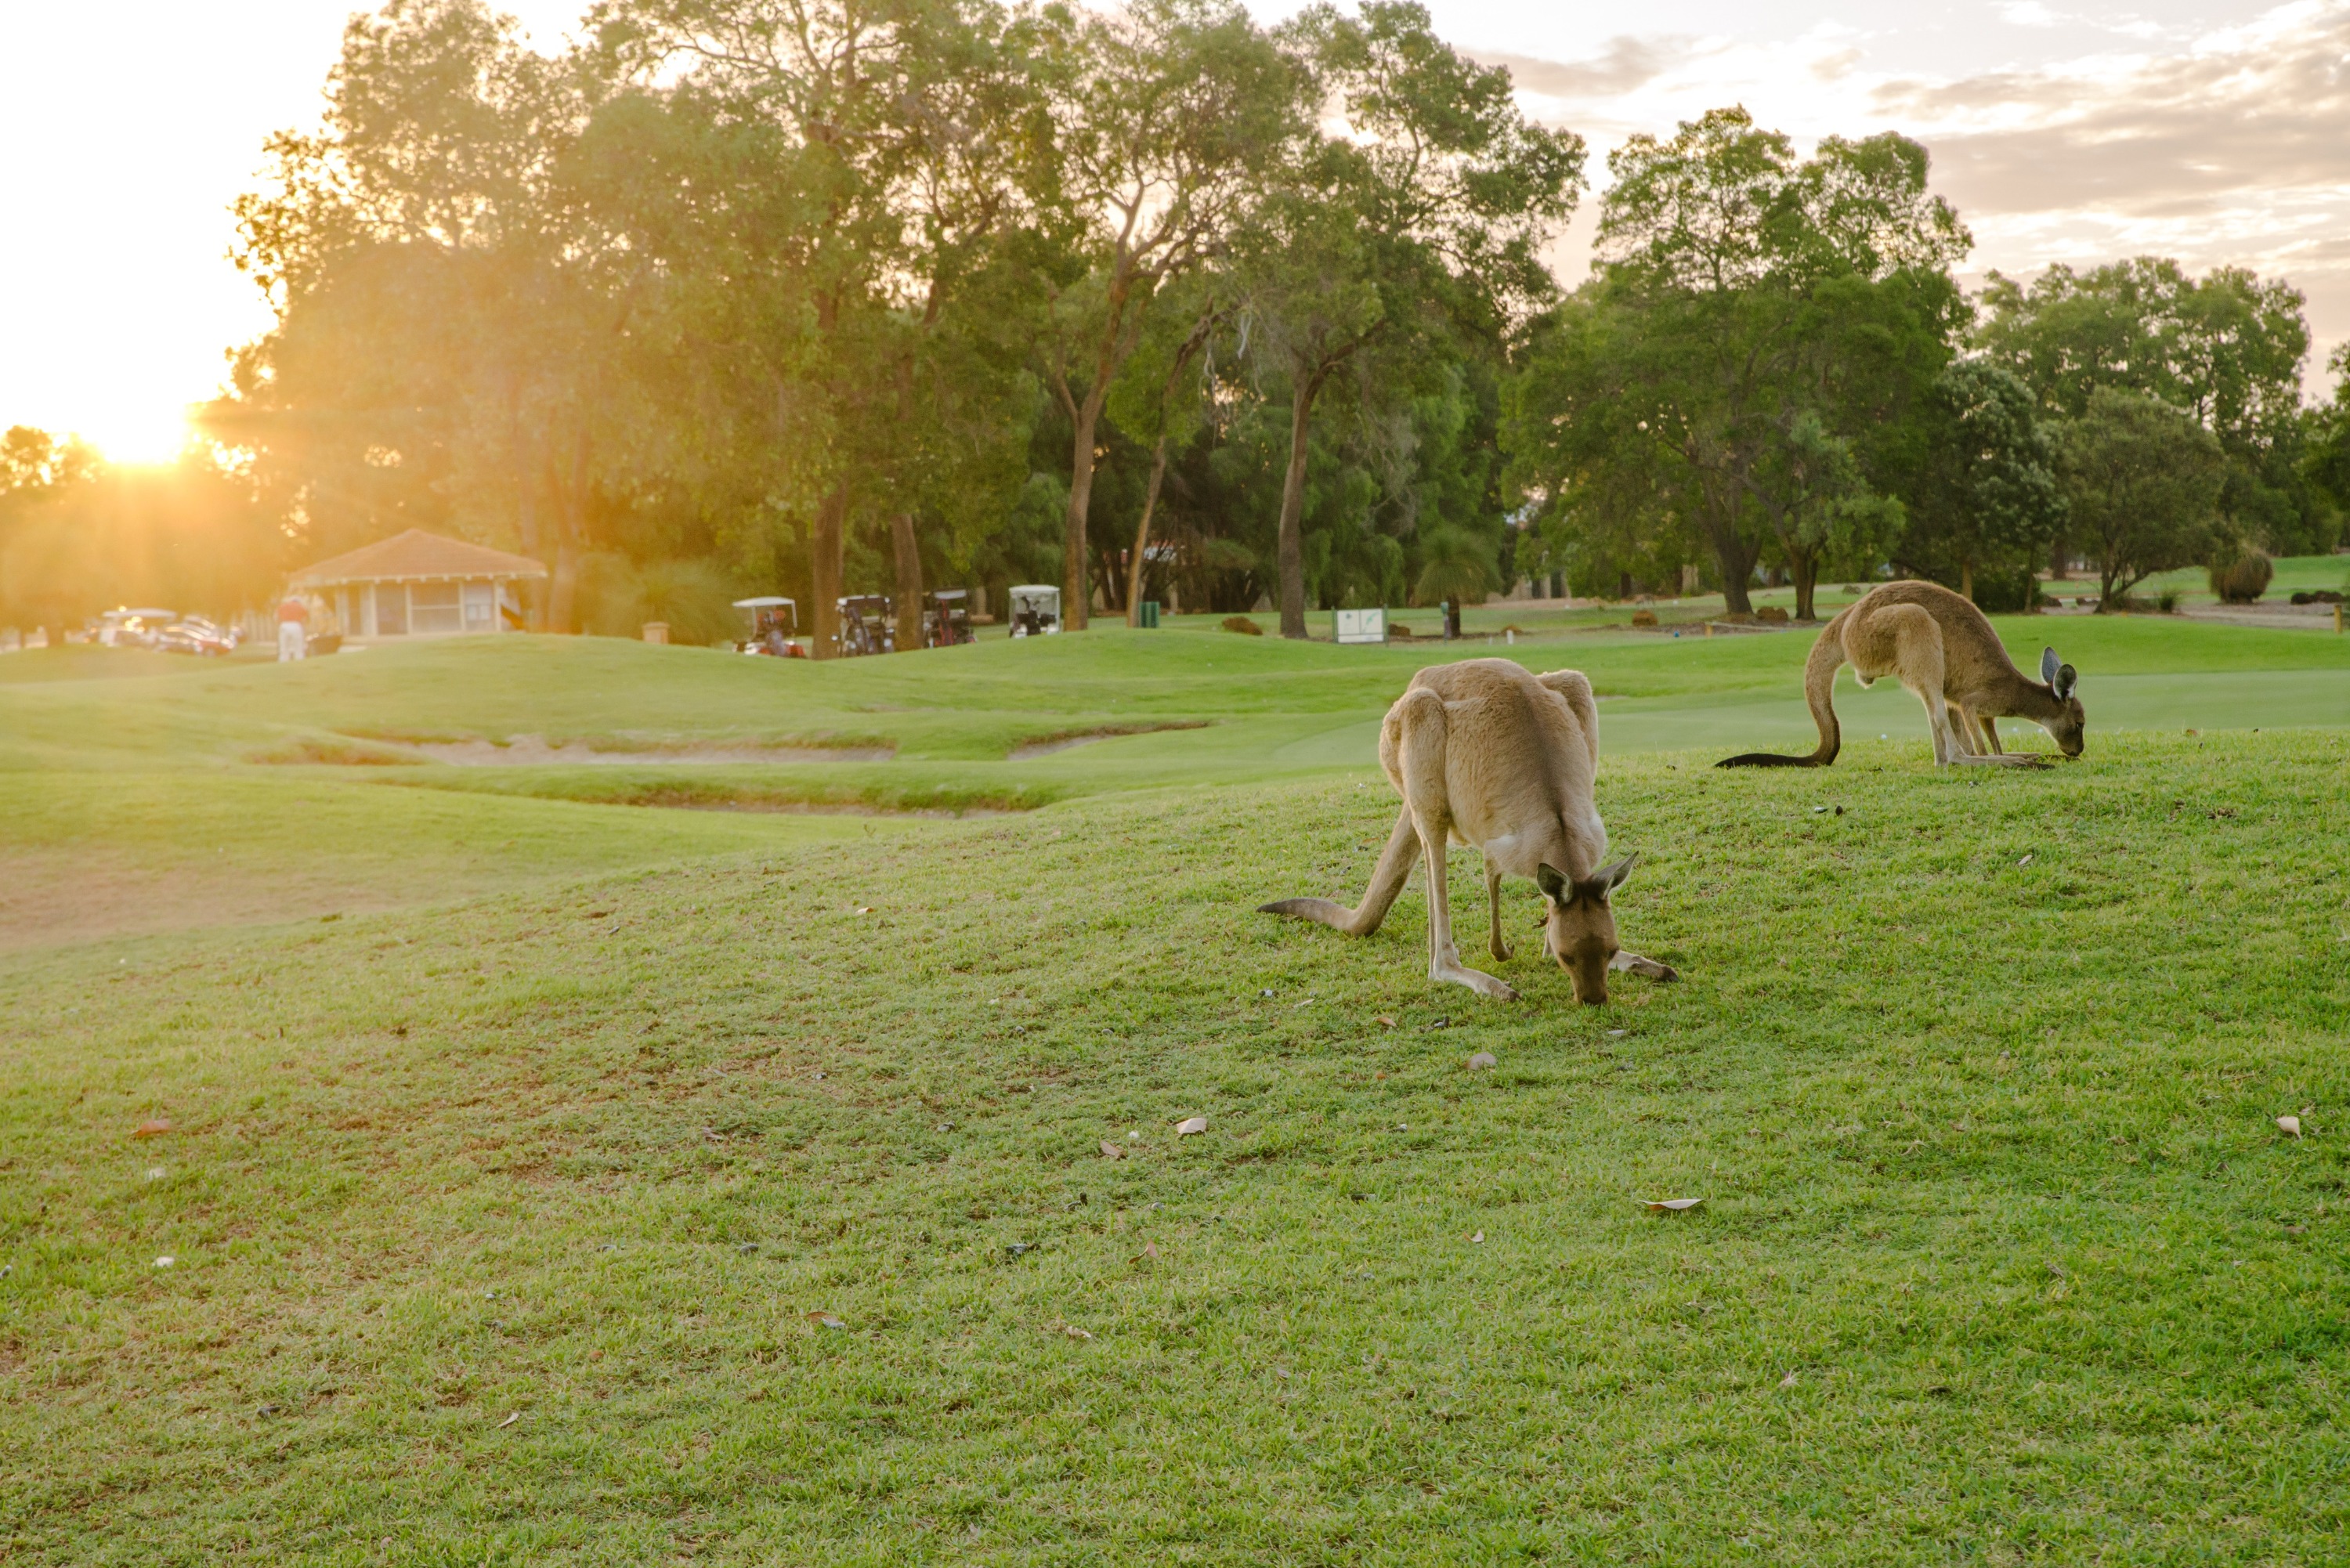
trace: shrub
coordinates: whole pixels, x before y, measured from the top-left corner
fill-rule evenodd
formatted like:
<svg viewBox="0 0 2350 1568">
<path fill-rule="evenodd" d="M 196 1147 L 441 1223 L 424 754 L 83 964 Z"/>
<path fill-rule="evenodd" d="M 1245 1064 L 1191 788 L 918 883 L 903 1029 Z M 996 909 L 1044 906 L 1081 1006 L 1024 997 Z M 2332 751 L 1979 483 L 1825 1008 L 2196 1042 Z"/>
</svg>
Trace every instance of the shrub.
<svg viewBox="0 0 2350 1568">
<path fill-rule="evenodd" d="M 1262 628 L 1250 618 L 1241 615 L 1226 617 L 1221 623 L 1222 628 L 1228 632 L 1249 636 L 1263 636 Z"/>
<path fill-rule="evenodd" d="M 2213 565 L 2209 570 L 2209 582 L 2212 592 L 2226 604 L 2250 604 L 2260 598 L 2272 581 L 2273 568 L 2270 557 L 2261 550 L 2253 549 L 2245 552 L 2231 561 Z"/>
<path fill-rule="evenodd" d="M 1786 623 L 1790 620 L 1789 612 L 1783 607 L 1767 605 L 1759 607 L 1755 613 L 1758 621 L 1767 623 Z"/>
<path fill-rule="evenodd" d="M 1650 610 L 1643 608 L 1635 610 L 1631 617 L 1631 623 L 1634 627 L 1644 628 L 1655 628 L 1659 623 L 1657 616 Z"/>
<path fill-rule="evenodd" d="M 2166 589 L 2158 594 L 2156 600 L 2156 607 L 2159 613 L 2168 614 L 2177 612 L 2180 597 L 2179 594 L 2177 590 Z"/>
</svg>

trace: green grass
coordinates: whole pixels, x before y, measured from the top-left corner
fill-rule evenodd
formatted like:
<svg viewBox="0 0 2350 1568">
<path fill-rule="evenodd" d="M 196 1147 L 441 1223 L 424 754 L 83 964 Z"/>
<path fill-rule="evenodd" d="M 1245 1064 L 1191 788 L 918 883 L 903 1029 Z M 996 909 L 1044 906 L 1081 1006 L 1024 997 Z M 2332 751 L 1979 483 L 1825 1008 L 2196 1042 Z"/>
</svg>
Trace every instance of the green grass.
<svg viewBox="0 0 2350 1568">
<path fill-rule="evenodd" d="M 2276 558 L 2273 563 L 2274 576 L 2260 604 L 2285 605 L 2295 591 L 2332 590 L 2339 593 L 2350 589 L 2350 557 L 2337 555 Z M 2149 600 L 2164 591 L 2178 593 L 2183 602 L 2207 604 L 2217 602 L 2210 589 L 2208 572 L 2204 567 L 2189 567 L 2151 576 L 2133 590 L 2134 597 Z M 2094 593 L 2094 580 L 2087 587 Z"/>
<path fill-rule="evenodd" d="M 2022 653 L 2047 631 L 2085 673 L 2090 753 L 2043 774 L 1935 773 L 1914 701 L 1839 689 L 1849 732 L 1886 717 L 1827 774 L 1719 774 L 1704 764 L 1770 732 L 1810 638 L 1561 637 L 1523 649 L 1608 691 L 1599 801 L 1617 846 L 1647 857 L 1620 898 L 1625 940 L 1687 976 L 1587 1010 L 1534 954 L 1531 890 L 1511 888 L 1513 1005 L 1429 986 L 1418 884 L 1369 940 L 1253 915 L 1267 897 L 1356 893 L 1395 809 L 1361 730 L 1427 653 L 1116 632 L 814 668 L 615 643 L 501 639 L 273 666 L 9 681 L 0 712 L 0 1558 L 28 1563 L 1264 1562 L 2333 1563 L 2348 1530 L 2350 1074 L 2340 1047 L 2350 995 L 2350 659 L 2332 635 L 2119 619 L 2003 622 Z M 649 743 L 848 732 L 895 742 L 891 763 L 496 768 L 254 763 L 304 736 L 541 734 Z M 1014 738 L 1178 718 L 1212 722 L 1006 762 Z M 1483 964 L 1475 856 L 1451 862 L 1463 949 Z M 878 808 L 1025 807 L 987 818 L 778 811 L 816 798 Z M 2202 713 L 2199 736 L 2099 721 L 2133 702 Z"/>
</svg>

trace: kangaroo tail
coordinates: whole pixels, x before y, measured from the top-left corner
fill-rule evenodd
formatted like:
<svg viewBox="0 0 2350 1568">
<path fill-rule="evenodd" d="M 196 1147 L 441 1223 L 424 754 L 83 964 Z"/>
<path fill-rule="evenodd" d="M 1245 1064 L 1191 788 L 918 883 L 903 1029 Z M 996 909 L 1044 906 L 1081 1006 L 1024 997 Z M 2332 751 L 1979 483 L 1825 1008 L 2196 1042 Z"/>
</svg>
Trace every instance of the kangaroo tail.
<svg viewBox="0 0 2350 1568">
<path fill-rule="evenodd" d="M 1359 907 L 1350 910 L 1330 899 L 1306 898 L 1278 900 L 1259 906 L 1258 912 L 1306 919 L 1359 937 L 1377 930 L 1402 888 L 1419 851 L 1419 841 L 1411 811 L 1408 805 L 1401 810 Z"/>
<path fill-rule="evenodd" d="M 1849 608 L 1831 621 L 1815 642 L 1805 665 L 1805 695 L 1821 738 L 1814 753 L 1802 756 L 1759 753 L 1744 753 L 1728 758 L 1716 764 L 1721 767 L 1824 767 L 1832 764 L 1840 751 L 1840 728 L 1832 704 L 1835 675 L 1846 658 L 1841 639 L 1843 625 L 1850 613 Z"/>
</svg>

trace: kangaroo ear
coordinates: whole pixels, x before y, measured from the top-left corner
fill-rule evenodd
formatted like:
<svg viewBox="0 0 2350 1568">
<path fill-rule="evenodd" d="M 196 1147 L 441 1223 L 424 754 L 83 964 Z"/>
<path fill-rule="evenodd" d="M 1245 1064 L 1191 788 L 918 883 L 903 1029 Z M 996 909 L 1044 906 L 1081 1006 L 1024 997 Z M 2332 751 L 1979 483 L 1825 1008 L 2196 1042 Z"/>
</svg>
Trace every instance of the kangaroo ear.
<svg viewBox="0 0 2350 1568">
<path fill-rule="evenodd" d="M 2060 700 L 2069 699 L 2077 686 L 2077 672 L 2074 666 L 2064 664 L 2055 673 L 2052 685 L 2054 694 Z"/>
<path fill-rule="evenodd" d="M 2040 667 L 2040 679 L 2043 684 L 2052 684 L 2056 680 L 2060 667 L 2059 658 L 2053 647 L 2044 647 Z"/>
<path fill-rule="evenodd" d="M 1599 868 L 1577 887 L 1579 890 L 1600 902 L 1606 902 L 1609 893 L 1627 879 L 1638 862 L 1639 857 L 1637 852 L 1616 862 Z"/>
<path fill-rule="evenodd" d="M 1535 880 L 1542 892 L 1555 902 L 1565 902 L 1569 895 L 1568 880 L 1557 870 L 1547 864 L 1539 864 L 1535 875 Z"/>
</svg>

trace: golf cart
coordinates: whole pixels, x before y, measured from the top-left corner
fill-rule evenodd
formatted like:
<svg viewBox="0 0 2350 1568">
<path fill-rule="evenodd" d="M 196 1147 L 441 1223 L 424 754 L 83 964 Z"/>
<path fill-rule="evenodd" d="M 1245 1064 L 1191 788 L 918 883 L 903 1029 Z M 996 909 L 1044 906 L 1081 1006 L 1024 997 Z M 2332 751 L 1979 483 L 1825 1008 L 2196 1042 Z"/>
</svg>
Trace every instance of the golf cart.
<svg viewBox="0 0 2350 1568">
<path fill-rule="evenodd" d="M 745 654 L 788 658 L 806 658 L 806 649 L 793 638 L 796 631 L 796 607 L 795 599 L 775 596 L 760 596 L 734 602 L 734 607 L 747 611 L 752 620 L 751 639 L 735 644 L 736 651 Z"/>
<path fill-rule="evenodd" d="M 1011 587 L 1009 593 L 1011 636 L 1016 638 L 1058 634 L 1061 629 L 1061 589 L 1038 584 Z"/>
<path fill-rule="evenodd" d="M 848 596 L 837 601 L 839 623 L 838 639 L 840 656 L 847 657 L 894 651 L 894 618 L 891 599 L 882 595 Z"/>
<path fill-rule="evenodd" d="M 938 590 L 932 594 L 933 607 L 925 612 L 924 631 L 926 646 L 940 647 L 973 642 L 975 639 L 967 607 L 968 590 Z"/>
</svg>

